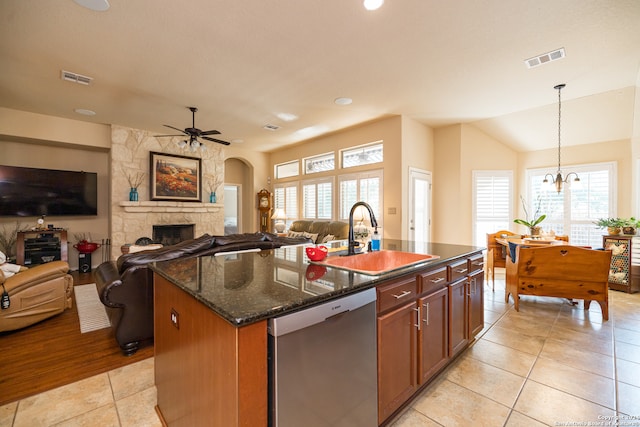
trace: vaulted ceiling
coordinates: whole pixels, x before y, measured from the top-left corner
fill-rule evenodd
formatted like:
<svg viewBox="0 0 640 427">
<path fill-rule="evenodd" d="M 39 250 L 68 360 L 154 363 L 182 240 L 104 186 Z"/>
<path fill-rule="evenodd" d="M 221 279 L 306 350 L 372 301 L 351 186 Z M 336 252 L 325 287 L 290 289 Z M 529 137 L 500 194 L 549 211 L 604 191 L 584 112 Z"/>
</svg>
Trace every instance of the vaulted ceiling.
<svg viewBox="0 0 640 427">
<path fill-rule="evenodd" d="M 172 0 L 109 0 L 110 8 L 103 12 L 91 11 L 70 0 L 1 0 L 0 5 L 0 107 L 99 123 L 117 124 L 167 134 L 166 124 L 181 128 L 191 127 L 190 106 L 197 106 L 196 128 L 220 130 L 218 137 L 246 149 L 268 151 L 388 115 L 405 115 L 435 128 L 456 123 L 470 123 L 516 150 L 527 151 L 557 147 L 558 83 L 568 84 L 562 92 L 562 146 L 626 139 L 640 134 L 633 126 L 634 113 L 640 114 L 639 76 L 640 58 L 640 0 L 456 0 L 389 0 L 377 11 L 365 11 L 360 0 Z M 566 57 L 531 69 L 525 65 L 525 60 L 564 47 Z M 80 85 L 61 79 L 61 69 L 93 78 L 89 85 Z M 333 103 L 340 96 L 354 99 L 350 106 Z M 78 115 L 74 109 L 94 110 L 95 116 Z M 265 130 L 264 125 L 275 125 L 279 130 Z"/>
</svg>

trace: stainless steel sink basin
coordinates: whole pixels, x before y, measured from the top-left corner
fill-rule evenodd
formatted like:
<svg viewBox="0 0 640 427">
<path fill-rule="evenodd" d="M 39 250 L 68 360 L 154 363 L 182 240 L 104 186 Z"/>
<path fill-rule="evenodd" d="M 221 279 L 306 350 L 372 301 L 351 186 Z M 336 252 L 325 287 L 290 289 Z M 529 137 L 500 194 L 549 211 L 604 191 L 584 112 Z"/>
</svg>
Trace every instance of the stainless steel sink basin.
<svg viewBox="0 0 640 427">
<path fill-rule="evenodd" d="M 360 273 L 368 275 L 379 275 L 403 268 L 409 266 L 431 260 L 438 259 L 439 255 L 419 254 L 399 251 L 385 250 L 372 252 L 349 256 L 332 256 L 320 261 L 311 263 Z"/>
</svg>

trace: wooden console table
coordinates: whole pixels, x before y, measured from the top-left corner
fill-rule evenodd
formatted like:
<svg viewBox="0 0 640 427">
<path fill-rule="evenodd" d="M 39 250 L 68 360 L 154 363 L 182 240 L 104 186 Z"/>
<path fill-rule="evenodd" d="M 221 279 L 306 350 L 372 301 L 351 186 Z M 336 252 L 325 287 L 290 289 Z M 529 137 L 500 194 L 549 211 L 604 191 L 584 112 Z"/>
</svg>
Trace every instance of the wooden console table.
<svg viewBox="0 0 640 427">
<path fill-rule="evenodd" d="M 16 249 L 16 263 L 20 265 L 37 265 L 56 260 L 68 261 L 67 231 L 63 229 L 41 230 L 21 231 L 17 233 Z"/>
</svg>

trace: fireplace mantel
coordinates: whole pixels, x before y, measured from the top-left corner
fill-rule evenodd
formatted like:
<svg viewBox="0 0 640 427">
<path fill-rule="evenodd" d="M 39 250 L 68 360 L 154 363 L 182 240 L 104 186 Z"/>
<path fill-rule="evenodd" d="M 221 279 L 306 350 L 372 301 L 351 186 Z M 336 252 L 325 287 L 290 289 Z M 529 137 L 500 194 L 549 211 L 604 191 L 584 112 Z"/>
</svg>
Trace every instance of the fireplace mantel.
<svg viewBox="0 0 640 427">
<path fill-rule="evenodd" d="M 147 213 L 151 212 L 156 213 L 198 213 L 217 212 L 223 208 L 223 204 L 213 203 L 185 202 L 165 201 L 141 201 L 137 202 L 124 201 L 119 202 L 119 206 L 123 207 L 125 212 L 134 213 Z"/>
</svg>

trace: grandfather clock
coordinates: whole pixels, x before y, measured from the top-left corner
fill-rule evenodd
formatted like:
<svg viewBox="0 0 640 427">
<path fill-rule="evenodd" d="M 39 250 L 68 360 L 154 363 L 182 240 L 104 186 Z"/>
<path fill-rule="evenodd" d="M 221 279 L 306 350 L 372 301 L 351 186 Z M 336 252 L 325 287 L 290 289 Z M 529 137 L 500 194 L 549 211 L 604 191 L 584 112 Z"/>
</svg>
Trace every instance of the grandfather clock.
<svg viewBox="0 0 640 427">
<path fill-rule="evenodd" d="M 271 194 L 267 189 L 263 189 L 257 193 L 257 204 L 259 212 L 259 216 L 260 226 L 259 230 L 262 232 L 270 232 L 270 222 L 271 200 Z"/>
</svg>

